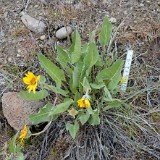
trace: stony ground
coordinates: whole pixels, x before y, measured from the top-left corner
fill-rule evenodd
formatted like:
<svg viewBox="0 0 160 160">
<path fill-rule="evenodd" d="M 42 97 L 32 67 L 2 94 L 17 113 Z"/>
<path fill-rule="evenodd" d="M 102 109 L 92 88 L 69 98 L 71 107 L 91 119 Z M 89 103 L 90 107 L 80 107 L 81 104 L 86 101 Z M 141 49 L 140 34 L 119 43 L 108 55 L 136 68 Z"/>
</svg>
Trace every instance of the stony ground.
<svg viewBox="0 0 160 160">
<path fill-rule="evenodd" d="M 130 82 L 142 87 L 155 85 L 155 83 L 159 81 L 160 55 L 160 0 L 81 0 L 43 0 L 39 1 L 35 0 L 0 0 L 0 97 L 2 97 L 3 93 L 10 91 L 18 91 L 24 87 L 21 80 L 24 74 L 28 70 L 33 70 L 40 73 L 43 72 L 37 66 L 39 65 L 36 56 L 36 52 L 42 52 L 52 59 L 52 56 L 55 56 L 55 45 L 58 43 L 65 47 L 70 46 L 70 41 L 68 38 L 61 40 L 56 37 L 56 31 L 65 26 L 69 26 L 73 30 L 77 27 L 81 35 L 83 43 L 88 40 L 90 31 L 100 27 L 104 16 L 107 16 L 114 26 L 114 30 L 116 33 L 114 41 L 119 55 L 123 55 L 127 47 L 131 47 L 134 51 L 134 60 L 131 72 Z M 45 29 L 42 33 L 33 32 L 21 22 L 22 11 L 35 18 L 42 21 L 47 25 Z M 3 145 L 9 138 L 13 132 L 3 115 L 1 107 L 1 98 L 0 101 L 0 149 L 5 146 Z M 144 105 L 150 102 L 140 97 L 140 101 L 134 102 L 143 105 L 139 102 L 145 101 Z M 155 98 L 153 103 L 158 107 L 158 103 Z M 140 78 L 135 80 L 135 76 Z"/>
</svg>

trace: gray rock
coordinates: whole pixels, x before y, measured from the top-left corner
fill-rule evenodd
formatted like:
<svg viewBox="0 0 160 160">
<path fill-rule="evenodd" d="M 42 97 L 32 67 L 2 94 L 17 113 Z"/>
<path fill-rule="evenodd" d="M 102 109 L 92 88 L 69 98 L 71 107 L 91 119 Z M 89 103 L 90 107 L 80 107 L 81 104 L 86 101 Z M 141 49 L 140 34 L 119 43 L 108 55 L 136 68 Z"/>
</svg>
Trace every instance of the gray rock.
<svg viewBox="0 0 160 160">
<path fill-rule="evenodd" d="M 36 33 L 40 33 L 44 32 L 44 31 L 46 27 L 45 23 L 42 21 L 36 19 L 27 14 L 28 13 L 21 12 L 22 17 L 21 18 L 22 22 L 24 23 L 27 28 Z"/>
<path fill-rule="evenodd" d="M 30 114 L 33 114 L 38 112 L 39 108 L 43 107 L 44 106 L 42 102 L 37 102 L 27 101 L 22 99 L 17 92 L 7 92 L 9 93 L 4 93 L 2 97 L 2 105 L 3 113 L 11 127 L 18 131 L 22 129 L 24 125 L 24 124 L 29 125 L 31 125 L 31 123 L 28 118 Z"/>
<path fill-rule="evenodd" d="M 67 27 L 63 27 L 56 32 L 56 38 L 61 39 L 67 38 L 67 33 L 69 36 L 72 32 L 72 28 L 68 26 Z"/>
</svg>

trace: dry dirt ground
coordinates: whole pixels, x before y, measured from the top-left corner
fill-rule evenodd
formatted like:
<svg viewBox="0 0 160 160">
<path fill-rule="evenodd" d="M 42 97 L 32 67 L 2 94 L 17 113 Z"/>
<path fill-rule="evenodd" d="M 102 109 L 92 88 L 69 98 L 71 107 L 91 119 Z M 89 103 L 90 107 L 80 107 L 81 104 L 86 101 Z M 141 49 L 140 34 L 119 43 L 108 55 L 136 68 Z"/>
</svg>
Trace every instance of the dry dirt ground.
<svg viewBox="0 0 160 160">
<path fill-rule="evenodd" d="M 89 39 L 89 32 L 101 26 L 104 15 L 115 21 L 113 23 L 114 29 L 117 33 L 114 41 L 119 55 L 122 55 L 128 46 L 131 46 L 134 51 L 135 61 L 133 66 L 130 81 L 133 82 L 135 76 L 139 77 L 139 81 L 134 81 L 143 87 L 147 86 L 145 82 L 150 85 L 159 80 L 160 56 L 160 0 L 48 0 L 46 4 L 39 0 L 0 0 L 0 97 L 6 92 L 10 90 L 13 91 L 19 91 L 23 86 L 21 79 L 24 74 L 27 70 L 33 70 L 36 72 L 42 72 L 38 67 L 37 69 L 38 63 L 36 56 L 36 52 L 42 52 L 50 57 L 55 56 L 55 45 L 58 43 L 65 47 L 70 45 L 70 41 L 66 39 L 61 41 L 58 41 L 55 36 L 55 32 L 61 27 L 69 25 L 74 28 L 77 27 L 81 35 L 83 43 Z M 47 24 L 47 28 L 45 32 L 41 34 L 34 33 L 27 29 L 21 21 L 20 16 L 21 11 L 25 11 L 30 15 L 37 19 L 43 20 Z M 10 128 L 5 120 L 2 111 L 0 113 L 0 149 L 5 145 L 3 145 L 10 136 Z M 39 40 L 42 35 L 47 37 L 43 40 Z M 146 64 L 143 66 L 140 64 Z M 1 106 L 1 99 L 0 104 Z"/>
</svg>

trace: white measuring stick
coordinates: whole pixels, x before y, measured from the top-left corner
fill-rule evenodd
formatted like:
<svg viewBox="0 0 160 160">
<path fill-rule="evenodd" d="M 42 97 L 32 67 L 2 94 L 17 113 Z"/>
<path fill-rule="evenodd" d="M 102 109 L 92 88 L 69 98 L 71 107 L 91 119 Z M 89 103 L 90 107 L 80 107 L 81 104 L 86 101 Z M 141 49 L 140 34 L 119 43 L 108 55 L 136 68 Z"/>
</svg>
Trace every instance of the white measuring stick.
<svg viewBox="0 0 160 160">
<path fill-rule="evenodd" d="M 127 86 L 128 82 L 128 79 L 130 71 L 131 64 L 133 55 L 133 50 L 127 50 L 127 55 L 124 68 L 123 72 L 123 76 L 121 82 L 121 89 L 122 91 L 126 91 Z"/>
</svg>

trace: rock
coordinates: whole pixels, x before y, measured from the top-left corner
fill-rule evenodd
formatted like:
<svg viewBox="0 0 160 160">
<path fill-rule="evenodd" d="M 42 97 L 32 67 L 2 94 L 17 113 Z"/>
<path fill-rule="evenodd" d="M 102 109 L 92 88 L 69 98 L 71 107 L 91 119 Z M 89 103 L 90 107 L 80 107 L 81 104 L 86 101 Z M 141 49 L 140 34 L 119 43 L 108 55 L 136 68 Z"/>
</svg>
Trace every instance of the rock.
<svg viewBox="0 0 160 160">
<path fill-rule="evenodd" d="M 11 57 L 8 57 L 8 62 L 12 62 L 13 61 Z"/>
<path fill-rule="evenodd" d="M 22 17 L 21 18 L 22 22 L 24 23 L 27 28 L 36 33 L 40 33 L 44 32 L 44 31 L 46 27 L 45 23 L 42 21 L 40 21 L 32 17 L 26 13 L 22 12 L 21 13 Z"/>
<path fill-rule="evenodd" d="M 37 113 L 39 108 L 43 106 L 43 103 L 41 102 L 37 102 L 27 101 L 22 99 L 17 92 L 7 92 L 9 93 L 4 93 L 2 97 L 2 105 L 3 113 L 7 120 L 10 125 L 11 126 L 16 130 L 18 131 L 22 129 L 24 125 L 24 124 L 29 125 L 31 125 L 31 123 L 28 118 L 30 114 L 32 114 Z"/>
<path fill-rule="evenodd" d="M 108 20 L 112 23 L 116 23 L 117 22 L 116 18 L 112 17 Z"/>
<path fill-rule="evenodd" d="M 61 39 L 67 38 L 67 33 L 69 36 L 72 32 L 72 28 L 68 26 L 67 27 L 63 27 L 56 32 L 56 38 Z"/>
<path fill-rule="evenodd" d="M 140 7 L 144 7 L 144 4 L 142 3 L 140 3 Z"/>
<path fill-rule="evenodd" d="M 147 0 L 146 3 L 151 4 L 151 1 Z"/>
<path fill-rule="evenodd" d="M 43 34 L 41 37 L 40 35 L 40 40 L 45 40 L 46 38 L 45 34 L 44 36 Z"/>
</svg>

